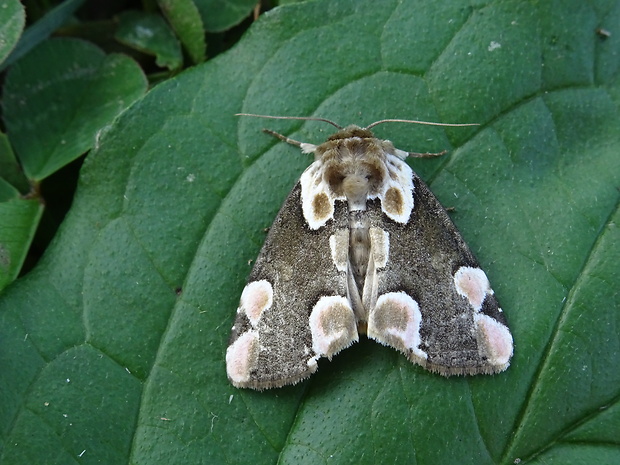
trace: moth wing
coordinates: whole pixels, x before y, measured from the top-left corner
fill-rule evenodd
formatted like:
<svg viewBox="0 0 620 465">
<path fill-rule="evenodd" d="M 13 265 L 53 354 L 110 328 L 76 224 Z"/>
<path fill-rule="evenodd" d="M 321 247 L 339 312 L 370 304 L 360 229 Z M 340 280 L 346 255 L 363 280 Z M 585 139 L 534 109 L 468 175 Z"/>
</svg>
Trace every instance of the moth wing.
<svg viewBox="0 0 620 465">
<path fill-rule="evenodd" d="M 405 353 L 410 360 L 442 375 L 494 373 L 507 369 L 513 350 L 513 341 L 501 309 L 486 276 L 445 210 L 423 181 L 413 172 L 414 206 L 408 222 L 400 223 L 389 219 L 383 214 L 380 202 L 376 200 L 369 204 L 370 225 L 386 232 L 388 240 L 388 258 L 383 267 L 376 270 L 376 301 L 368 316 L 368 336 Z"/>
<path fill-rule="evenodd" d="M 345 252 L 348 247 L 348 224 L 346 202 L 334 201 L 333 219 L 315 230 L 309 228 L 302 209 L 301 186 L 298 182 L 283 205 L 271 228 L 242 295 L 226 356 L 228 378 L 234 386 L 262 389 L 297 383 L 317 370 L 317 358 L 324 356 L 330 357 L 358 339 L 355 317 L 347 296 L 346 256 L 344 265 L 336 266 L 336 262 L 344 260 L 334 255 L 334 241 L 345 241 Z"/>
</svg>

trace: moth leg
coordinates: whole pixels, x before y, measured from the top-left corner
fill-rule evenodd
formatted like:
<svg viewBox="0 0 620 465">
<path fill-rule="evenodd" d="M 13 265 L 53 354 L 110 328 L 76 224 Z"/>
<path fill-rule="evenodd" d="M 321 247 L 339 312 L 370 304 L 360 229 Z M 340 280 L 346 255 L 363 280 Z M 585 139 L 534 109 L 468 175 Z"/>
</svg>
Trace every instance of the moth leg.
<svg viewBox="0 0 620 465">
<path fill-rule="evenodd" d="M 316 150 L 317 146 L 313 144 L 305 143 L 289 138 L 283 135 L 272 130 L 267 129 L 263 129 L 263 133 L 264 132 L 277 138 L 287 143 L 295 146 L 301 148 L 303 153 L 312 153 Z"/>
<path fill-rule="evenodd" d="M 444 151 L 434 153 L 432 152 L 421 153 L 413 152 L 407 152 L 399 149 L 395 149 L 396 155 L 403 160 L 408 157 L 415 158 L 431 158 L 441 156 L 446 154 L 448 150 L 442 150 Z"/>
</svg>

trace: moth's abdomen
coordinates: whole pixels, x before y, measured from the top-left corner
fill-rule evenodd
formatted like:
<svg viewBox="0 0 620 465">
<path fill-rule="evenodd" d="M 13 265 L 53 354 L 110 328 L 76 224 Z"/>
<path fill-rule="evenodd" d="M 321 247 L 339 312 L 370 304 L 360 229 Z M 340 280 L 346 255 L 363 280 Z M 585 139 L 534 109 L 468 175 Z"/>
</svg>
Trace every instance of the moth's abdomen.
<svg viewBox="0 0 620 465">
<path fill-rule="evenodd" d="M 367 275 L 368 263 L 371 245 L 369 231 L 369 225 L 368 221 L 364 216 L 364 212 L 350 212 L 349 256 L 349 264 L 356 286 L 359 296 L 363 295 L 364 283 Z"/>
</svg>

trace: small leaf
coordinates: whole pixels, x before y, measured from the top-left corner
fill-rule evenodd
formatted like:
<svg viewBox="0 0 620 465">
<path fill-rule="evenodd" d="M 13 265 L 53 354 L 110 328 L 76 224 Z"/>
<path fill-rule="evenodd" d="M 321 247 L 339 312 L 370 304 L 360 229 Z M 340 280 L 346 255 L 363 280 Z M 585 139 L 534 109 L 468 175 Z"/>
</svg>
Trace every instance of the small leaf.
<svg viewBox="0 0 620 465">
<path fill-rule="evenodd" d="M 20 169 L 5 135 L 0 133 L 0 292 L 18 276 L 32 241 L 43 211 L 43 205 L 38 198 L 24 198 L 23 194 L 29 194 L 30 186 Z"/>
<path fill-rule="evenodd" d="M 205 60 L 206 52 L 206 47 L 203 23 L 198 10 L 195 4 L 192 0 L 158 0 L 158 3 L 168 21 L 188 53 L 193 63 L 199 63 Z"/>
<path fill-rule="evenodd" d="M 18 0 L 6 0 L 0 7 L 0 63 L 2 63 L 16 45 L 25 25 L 25 13 L 24 8 Z"/>
<path fill-rule="evenodd" d="M 41 180 L 87 151 L 94 145 L 98 133 L 145 91 L 146 83 L 144 76 L 134 61 L 123 55 L 105 55 L 100 49 L 86 42 L 70 39 L 54 39 L 43 43 L 11 68 L 6 77 L 3 102 L 4 117 L 9 137 L 27 175 L 31 180 Z"/>
<path fill-rule="evenodd" d="M 18 197 L 7 199 L 7 195 L 12 188 L 0 178 L 0 234 L 0 291 L 16 278 L 20 271 L 41 216 L 44 206 L 36 199 L 22 199 Z"/>
<path fill-rule="evenodd" d="M 46 15 L 34 24 L 28 27 L 20 39 L 17 45 L 5 62 L 0 67 L 0 72 L 21 58 L 38 45 L 47 39 L 50 35 L 67 21 L 79 7 L 83 4 L 85 0 L 66 0 L 49 11 Z"/>
<path fill-rule="evenodd" d="M 239 23 L 248 16 L 257 3 L 257 0 L 227 0 L 225 3 L 217 0 L 193 0 L 200 12 L 206 30 L 210 32 L 219 32 L 224 31 Z"/>
<path fill-rule="evenodd" d="M 29 182 L 24 175 L 16 159 L 9 141 L 6 135 L 0 132 L 0 179 L 2 179 L 20 193 L 25 195 L 29 192 L 30 188 Z M 3 199 L 13 198 L 16 194 L 16 192 L 10 191 L 12 192 L 6 197 Z"/>
<path fill-rule="evenodd" d="M 126 11 L 121 14 L 118 28 L 115 34 L 115 38 L 122 43 L 143 52 L 156 56 L 156 64 L 161 67 L 166 67 L 172 70 L 179 69 L 183 63 L 180 45 L 168 25 L 161 16 L 157 14 L 134 11 Z"/>
</svg>

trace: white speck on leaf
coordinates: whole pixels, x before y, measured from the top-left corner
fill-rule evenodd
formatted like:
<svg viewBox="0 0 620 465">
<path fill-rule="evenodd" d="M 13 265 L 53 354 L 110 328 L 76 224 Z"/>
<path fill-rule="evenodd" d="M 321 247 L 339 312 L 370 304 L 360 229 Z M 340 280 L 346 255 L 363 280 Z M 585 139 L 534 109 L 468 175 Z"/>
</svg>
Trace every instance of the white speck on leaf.
<svg viewBox="0 0 620 465">
<path fill-rule="evenodd" d="M 148 28 L 142 27 L 136 27 L 135 31 L 137 36 L 143 38 L 150 38 L 154 35 L 152 30 Z"/>
<path fill-rule="evenodd" d="M 215 419 L 220 418 L 217 415 L 212 412 L 210 412 L 212 416 L 211 423 L 210 433 L 211 432 L 213 432 L 214 424 Z"/>
<path fill-rule="evenodd" d="M 497 49 L 501 48 L 501 44 L 497 42 L 493 41 L 491 41 L 488 47 L 488 51 L 491 52 Z"/>
</svg>

